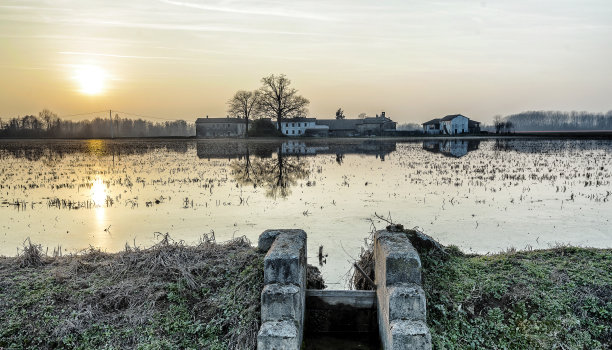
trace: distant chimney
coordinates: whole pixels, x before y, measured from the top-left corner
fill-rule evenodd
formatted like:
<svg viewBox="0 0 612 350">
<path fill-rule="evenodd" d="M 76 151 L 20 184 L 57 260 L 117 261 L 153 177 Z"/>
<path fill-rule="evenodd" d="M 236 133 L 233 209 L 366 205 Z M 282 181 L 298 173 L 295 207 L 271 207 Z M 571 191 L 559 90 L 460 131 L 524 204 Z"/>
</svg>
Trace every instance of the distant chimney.
<svg viewBox="0 0 612 350">
<path fill-rule="evenodd" d="M 385 118 L 385 114 L 384 110 L 381 114 L 381 117 L 384 118 Z"/>
<path fill-rule="evenodd" d="M 208 119 L 208 115 L 206 115 L 206 119 Z"/>
</svg>

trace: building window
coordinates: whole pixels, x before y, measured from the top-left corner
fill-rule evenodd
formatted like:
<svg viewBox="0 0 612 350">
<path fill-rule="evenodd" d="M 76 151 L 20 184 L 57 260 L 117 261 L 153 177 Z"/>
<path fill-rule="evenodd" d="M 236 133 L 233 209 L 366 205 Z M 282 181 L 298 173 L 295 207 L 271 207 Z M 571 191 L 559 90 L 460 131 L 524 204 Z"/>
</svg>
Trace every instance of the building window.
<svg viewBox="0 0 612 350">
<path fill-rule="evenodd" d="M 295 130 L 292 130 L 292 134 L 295 134 Z"/>
<path fill-rule="evenodd" d="M 285 127 L 288 127 L 288 123 L 285 123 Z"/>
<path fill-rule="evenodd" d="M 301 125 L 301 123 L 298 123 L 298 127 L 302 126 Z"/>
<path fill-rule="evenodd" d="M 288 134 L 288 130 L 285 130 L 285 133 Z"/>
<path fill-rule="evenodd" d="M 302 131 L 300 130 L 298 130 L 298 134 L 301 134 Z"/>
<path fill-rule="evenodd" d="M 292 127 L 295 127 L 295 123 L 292 123 Z"/>
</svg>

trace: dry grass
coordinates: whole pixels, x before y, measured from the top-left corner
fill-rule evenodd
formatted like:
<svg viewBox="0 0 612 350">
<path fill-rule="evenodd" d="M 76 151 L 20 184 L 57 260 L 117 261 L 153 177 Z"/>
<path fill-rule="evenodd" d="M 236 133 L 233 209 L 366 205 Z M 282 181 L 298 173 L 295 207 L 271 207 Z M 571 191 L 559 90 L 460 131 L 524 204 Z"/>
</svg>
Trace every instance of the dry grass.
<svg viewBox="0 0 612 350">
<path fill-rule="evenodd" d="M 101 348 L 186 348 L 251 349 L 256 347 L 256 337 L 259 326 L 259 298 L 263 285 L 262 254 L 257 252 L 244 237 L 222 244 L 217 244 L 212 237 L 204 236 L 200 244 L 189 246 L 173 241 L 166 234 L 157 245 L 144 249 L 126 246 L 125 252 L 108 254 L 92 248 L 82 254 L 59 257 L 47 257 L 41 247 L 28 241 L 18 258 L 0 258 L 0 348 Z"/>
</svg>

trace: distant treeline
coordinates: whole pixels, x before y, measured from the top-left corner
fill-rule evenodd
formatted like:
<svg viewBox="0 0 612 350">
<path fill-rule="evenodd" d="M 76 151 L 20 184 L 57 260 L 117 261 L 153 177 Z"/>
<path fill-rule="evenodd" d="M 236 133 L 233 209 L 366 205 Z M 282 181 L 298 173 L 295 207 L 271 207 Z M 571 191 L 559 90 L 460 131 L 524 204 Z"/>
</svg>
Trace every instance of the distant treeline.
<svg viewBox="0 0 612 350">
<path fill-rule="evenodd" d="M 120 137 L 156 137 L 195 136 L 195 125 L 182 120 L 161 122 L 153 122 L 142 119 L 121 118 L 116 114 L 112 121 L 112 128 L 110 119 L 96 118 L 92 120 L 76 121 L 62 120 L 54 113 L 45 109 L 38 116 L 28 115 L 21 117 L 16 117 L 6 120 L 0 119 L 0 137 L 28 137 L 63 138 L 97 138 Z"/>
<path fill-rule="evenodd" d="M 503 118 L 503 125 L 501 129 L 508 129 L 508 125 L 512 131 L 562 131 L 585 130 L 612 130 L 612 110 L 605 113 L 573 112 L 547 111 L 528 111 L 517 114 L 510 115 Z M 500 119 L 496 118 L 496 122 Z"/>
</svg>

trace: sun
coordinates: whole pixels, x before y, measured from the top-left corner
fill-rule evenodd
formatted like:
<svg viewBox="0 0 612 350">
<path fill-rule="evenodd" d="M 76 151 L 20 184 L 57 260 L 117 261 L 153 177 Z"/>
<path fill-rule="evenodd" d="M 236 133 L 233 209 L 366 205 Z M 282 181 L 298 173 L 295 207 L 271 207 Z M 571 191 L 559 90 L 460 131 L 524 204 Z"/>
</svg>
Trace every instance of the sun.
<svg viewBox="0 0 612 350">
<path fill-rule="evenodd" d="M 89 95 L 96 95 L 100 94 L 104 91 L 105 83 L 107 79 L 107 75 L 105 71 L 98 66 L 90 65 L 81 65 L 76 67 L 74 77 L 79 86 L 81 93 Z"/>
</svg>

